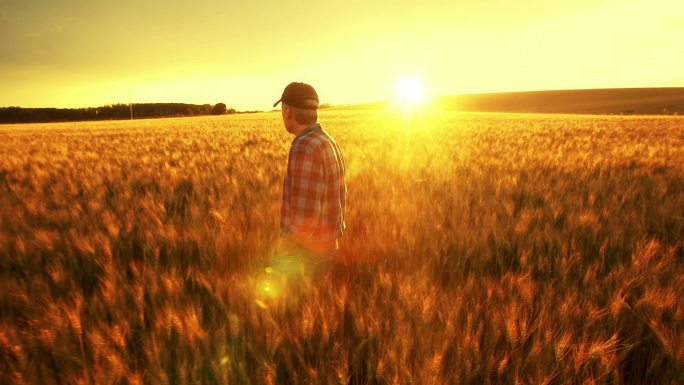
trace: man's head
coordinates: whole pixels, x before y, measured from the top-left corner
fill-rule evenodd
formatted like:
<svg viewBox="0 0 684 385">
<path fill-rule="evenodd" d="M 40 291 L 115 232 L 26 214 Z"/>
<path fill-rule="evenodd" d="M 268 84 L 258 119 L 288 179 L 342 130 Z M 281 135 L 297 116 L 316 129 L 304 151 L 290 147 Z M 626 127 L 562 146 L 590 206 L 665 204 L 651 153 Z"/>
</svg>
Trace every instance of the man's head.
<svg viewBox="0 0 684 385">
<path fill-rule="evenodd" d="M 299 82 L 292 82 L 285 88 L 281 97 L 273 106 L 275 106 L 282 102 L 282 113 L 284 125 L 288 131 L 296 135 L 302 130 L 312 124 L 316 123 L 318 118 L 317 111 L 319 101 L 318 96 L 314 88 L 307 84 Z"/>
</svg>

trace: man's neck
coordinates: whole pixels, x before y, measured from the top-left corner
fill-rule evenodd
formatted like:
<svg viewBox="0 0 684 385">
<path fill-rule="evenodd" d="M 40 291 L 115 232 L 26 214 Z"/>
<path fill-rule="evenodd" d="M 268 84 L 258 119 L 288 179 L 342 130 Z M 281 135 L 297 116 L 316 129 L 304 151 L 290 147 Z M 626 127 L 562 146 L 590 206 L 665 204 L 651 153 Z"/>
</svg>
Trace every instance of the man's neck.
<svg viewBox="0 0 684 385">
<path fill-rule="evenodd" d="M 297 125 L 297 127 L 294 127 L 291 133 L 293 133 L 295 137 L 299 136 L 300 134 L 308 128 L 315 124 L 314 122 L 314 124 L 304 125 Z"/>
<path fill-rule="evenodd" d="M 308 127 L 306 126 L 296 126 L 298 127 L 294 127 L 291 132 L 295 137 L 297 136 Z"/>
</svg>

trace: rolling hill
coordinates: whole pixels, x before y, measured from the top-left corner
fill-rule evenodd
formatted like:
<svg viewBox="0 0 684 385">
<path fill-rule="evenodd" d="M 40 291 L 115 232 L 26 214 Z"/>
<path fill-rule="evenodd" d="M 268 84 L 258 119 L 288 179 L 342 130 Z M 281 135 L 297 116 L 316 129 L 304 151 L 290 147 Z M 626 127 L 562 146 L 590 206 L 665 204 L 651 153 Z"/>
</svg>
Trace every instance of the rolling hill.
<svg viewBox="0 0 684 385">
<path fill-rule="evenodd" d="M 468 94 L 437 97 L 433 102 L 434 107 L 441 109 L 464 111 L 499 112 L 554 113 L 587 114 L 684 114 L 684 87 L 676 88 L 637 88 L 562 90 L 494 93 L 476 94 Z M 343 109 L 366 109 L 385 108 L 389 103 L 371 103 L 361 105 L 341 107 Z"/>
</svg>

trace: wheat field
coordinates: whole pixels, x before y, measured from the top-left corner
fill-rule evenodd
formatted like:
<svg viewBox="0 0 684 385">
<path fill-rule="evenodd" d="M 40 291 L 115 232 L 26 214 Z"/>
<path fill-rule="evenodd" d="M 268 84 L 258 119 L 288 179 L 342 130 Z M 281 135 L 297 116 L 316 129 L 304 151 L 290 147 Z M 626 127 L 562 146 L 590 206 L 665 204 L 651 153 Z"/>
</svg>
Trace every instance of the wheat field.
<svg viewBox="0 0 684 385">
<path fill-rule="evenodd" d="M 347 231 L 342 241 L 340 260 L 331 276 L 295 287 L 267 286 L 270 249 L 277 236 L 281 187 L 291 136 L 283 129 L 279 112 L 195 118 L 0 126 L 0 384 L 684 384 L 684 118 L 643 116 L 639 117 L 423 112 L 410 115 L 389 111 L 321 111 L 320 120 L 341 146 L 347 163 Z"/>
</svg>

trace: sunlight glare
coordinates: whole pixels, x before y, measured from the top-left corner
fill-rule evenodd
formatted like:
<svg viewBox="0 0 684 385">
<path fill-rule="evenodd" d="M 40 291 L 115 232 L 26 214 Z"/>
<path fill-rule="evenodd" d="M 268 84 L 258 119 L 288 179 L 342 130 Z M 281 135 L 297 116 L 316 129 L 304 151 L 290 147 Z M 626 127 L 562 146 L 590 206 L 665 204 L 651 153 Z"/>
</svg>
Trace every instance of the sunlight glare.
<svg viewBox="0 0 684 385">
<path fill-rule="evenodd" d="M 397 93 L 400 101 L 404 104 L 410 106 L 421 104 L 425 102 L 425 98 L 424 89 L 421 80 L 416 77 L 408 77 L 399 81 L 397 89 Z"/>
</svg>

